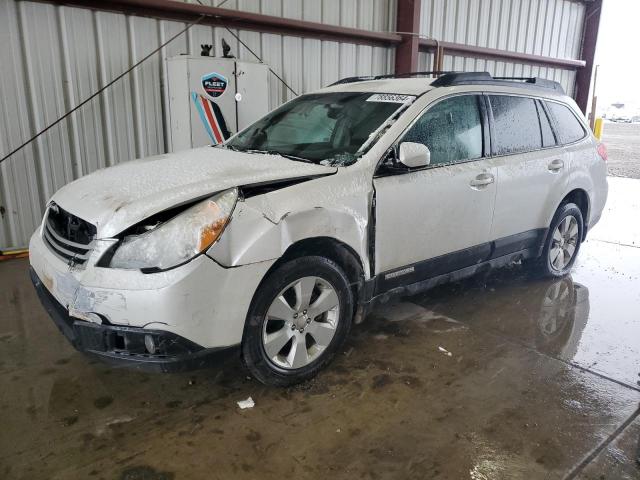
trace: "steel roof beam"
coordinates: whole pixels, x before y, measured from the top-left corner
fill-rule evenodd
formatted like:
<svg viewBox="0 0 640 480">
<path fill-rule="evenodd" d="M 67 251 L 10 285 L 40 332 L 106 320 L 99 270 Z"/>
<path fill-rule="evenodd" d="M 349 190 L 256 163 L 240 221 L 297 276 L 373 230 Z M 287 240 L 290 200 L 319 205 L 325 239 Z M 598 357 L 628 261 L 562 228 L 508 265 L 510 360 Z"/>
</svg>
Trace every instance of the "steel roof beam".
<svg viewBox="0 0 640 480">
<path fill-rule="evenodd" d="M 401 42 L 402 37 L 394 33 L 365 30 L 340 26 L 273 16 L 170 0 L 36 0 L 46 3 L 51 3 L 89 9 L 108 11 L 186 22 L 194 21 L 204 15 L 200 23 L 204 25 L 224 26 L 235 29 L 247 30 L 329 40 L 390 47 L 394 47 Z"/>
<path fill-rule="evenodd" d="M 440 46 L 446 53 L 456 55 L 481 58 L 489 58 L 514 62 L 540 65 L 557 68 L 580 69 L 586 66 L 585 60 L 564 59 L 523 53 L 469 45 L 428 39 L 419 39 L 420 49 L 424 51 L 435 51 Z"/>
</svg>

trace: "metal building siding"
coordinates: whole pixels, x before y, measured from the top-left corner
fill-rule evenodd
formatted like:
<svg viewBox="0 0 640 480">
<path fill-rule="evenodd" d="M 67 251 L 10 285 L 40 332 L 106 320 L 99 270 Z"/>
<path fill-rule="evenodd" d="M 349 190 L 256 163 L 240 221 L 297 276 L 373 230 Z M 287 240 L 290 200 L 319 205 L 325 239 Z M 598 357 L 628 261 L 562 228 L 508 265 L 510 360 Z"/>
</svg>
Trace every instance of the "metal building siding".
<svg viewBox="0 0 640 480">
<path fill-rule="evenodd" d="M 585 8 L 583 4 L 572 0 L 422 0 L 420 31 L 422 36 L 438 40 L 557 58 L 579 59 L 581 37 Z M 443 66 L 444 70 L 486 70 L 495 75 L 508 76 L 539 76 L 559 81 L 570 96 L 574 90 L 575 71 L 566 69 L 550 68 L 511 62 L 488 60 L 448 55 L 444 53 Z M 421 69 L 431 69 L 433 57 L 432 53 L 420 52 L 419 64 Z"/>
<path fill-rule="evenodd" d="M 0 158 L 65 113 L 185 27 L 184 23 L 23 1 L 2 0 L 0 6 Z M 223 27 L 195 26 L 85 106 L 0 165 L 0 206 L 5 207 L 0 219 L 0 248 L 24 246 L 40 222 L 45 203 L 56 190 L 78 177 L 117 163 L 166 151 L 165 131 L 168 123 L 165 58 L 183 53 L 199 55 L 201 43 L 214 44 L 214 54 L 221 54 L 221 39 L 225 38 L 235 55 L 244 60 L 255 60 Z M 390 73 L 393 69 L 394 49 L 254 32 L 232 30 L 299 93 L 312 91 L 347 75 Z M 223 7 L 367 29 L 389 31 L 395 27 L 395 0 L 229 0 Z M 294 96 L 271 74 L 269 84 L 272 108 Z M 202 3 L 218 5 L 219 0 Z"/>
<path fill-rule="evenodd" d="M 553 57 L 578 59 L 579 55 L 582 26 L 585 9 L 584 5 L 573 0 L 422 0 L 420 29 L 421 35 L 439 40 Z"/>
</svg>

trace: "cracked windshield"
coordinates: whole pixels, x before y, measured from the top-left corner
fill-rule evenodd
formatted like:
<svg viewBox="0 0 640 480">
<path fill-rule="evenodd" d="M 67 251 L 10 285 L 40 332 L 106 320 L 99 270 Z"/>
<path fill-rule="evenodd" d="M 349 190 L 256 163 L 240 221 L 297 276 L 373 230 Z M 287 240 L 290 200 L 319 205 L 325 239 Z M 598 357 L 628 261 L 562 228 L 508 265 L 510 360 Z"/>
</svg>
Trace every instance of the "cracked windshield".
<svg viewBox="0 0 640 480">
<path fill-rule="evenodd" d="M 350 165 L 374 143 L 380 127 L 387 124 L 391 117 L 410 103 L 414 97 L 405 95 L 399 95 L 343 92 L 335 93 L 305 95 L 286 104 L 268 115 L 226 143 L 224 147 L 239 151 L 262 152 L 278 154 L 300 160 L 327 165 Z"/>
</svg>

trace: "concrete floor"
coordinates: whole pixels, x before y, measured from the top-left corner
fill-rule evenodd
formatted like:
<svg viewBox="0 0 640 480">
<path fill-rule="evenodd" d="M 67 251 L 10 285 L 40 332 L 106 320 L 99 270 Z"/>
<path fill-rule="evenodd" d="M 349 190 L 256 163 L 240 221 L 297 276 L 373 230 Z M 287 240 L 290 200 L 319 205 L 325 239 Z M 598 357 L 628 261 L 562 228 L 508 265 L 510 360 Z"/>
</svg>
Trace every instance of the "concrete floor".
<svg viewBox="0 0 640 480">
<path fill-rule="evenodd" d="M 640 470 L 634 459 L 640 435 L 640 221 L 640 180 L 610 178 L 611 195 L 605 215 L 584 246 L 572 276 L 558 281 L 530 280 L 519 266 L 447 286 L 381 307 L 353 331 L 342 354 L 313 382 L 286 390 L 267 388 L 248 378 L 239 363 L 187 374 L 157 375 L 114 369 L 88 360 L 68 345 L 41 309 L 27 277 L 27 261 L 16 260 L 0 263 L 0 479 L 125 479 L 130 480 L 264 478 L 439 478 L 472 480 L 554 478 L 609 479 L 640 478 Z M 255 408 L 241 411 L 235 402 L 252 395 Z"/>
<path fill-rule="evenodd" d="M 608 168 L 609 175 L 623 177 L 640 179 L 640 162 L 638 159 L 638 152 L 640 148 L 640 123 L 628 124 L 605 122 L 603 133 L 603 140 L 608 150 L 609 155 Z"/>
</svg>

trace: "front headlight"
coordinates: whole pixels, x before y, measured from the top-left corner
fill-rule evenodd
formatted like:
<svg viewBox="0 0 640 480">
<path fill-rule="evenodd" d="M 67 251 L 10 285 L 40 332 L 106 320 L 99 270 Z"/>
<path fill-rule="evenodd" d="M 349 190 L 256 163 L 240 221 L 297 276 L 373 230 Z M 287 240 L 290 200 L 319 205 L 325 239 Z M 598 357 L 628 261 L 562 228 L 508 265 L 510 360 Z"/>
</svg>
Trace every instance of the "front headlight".
<svg viewBox="0 0 640 480">
<path fill-rule="evenodd" d="M 235 205 L 238 194 L 237 189 L 230 189 L 196 204 L 173 218 L 145 233 L 139 235 L 125 237 L 116 250 L 109 264 L 112 268 L 135 269 L 153 268 L 162 270 L 182 264 L 206 250 L 219 238 L 227 223 Z"/>
</svg>

